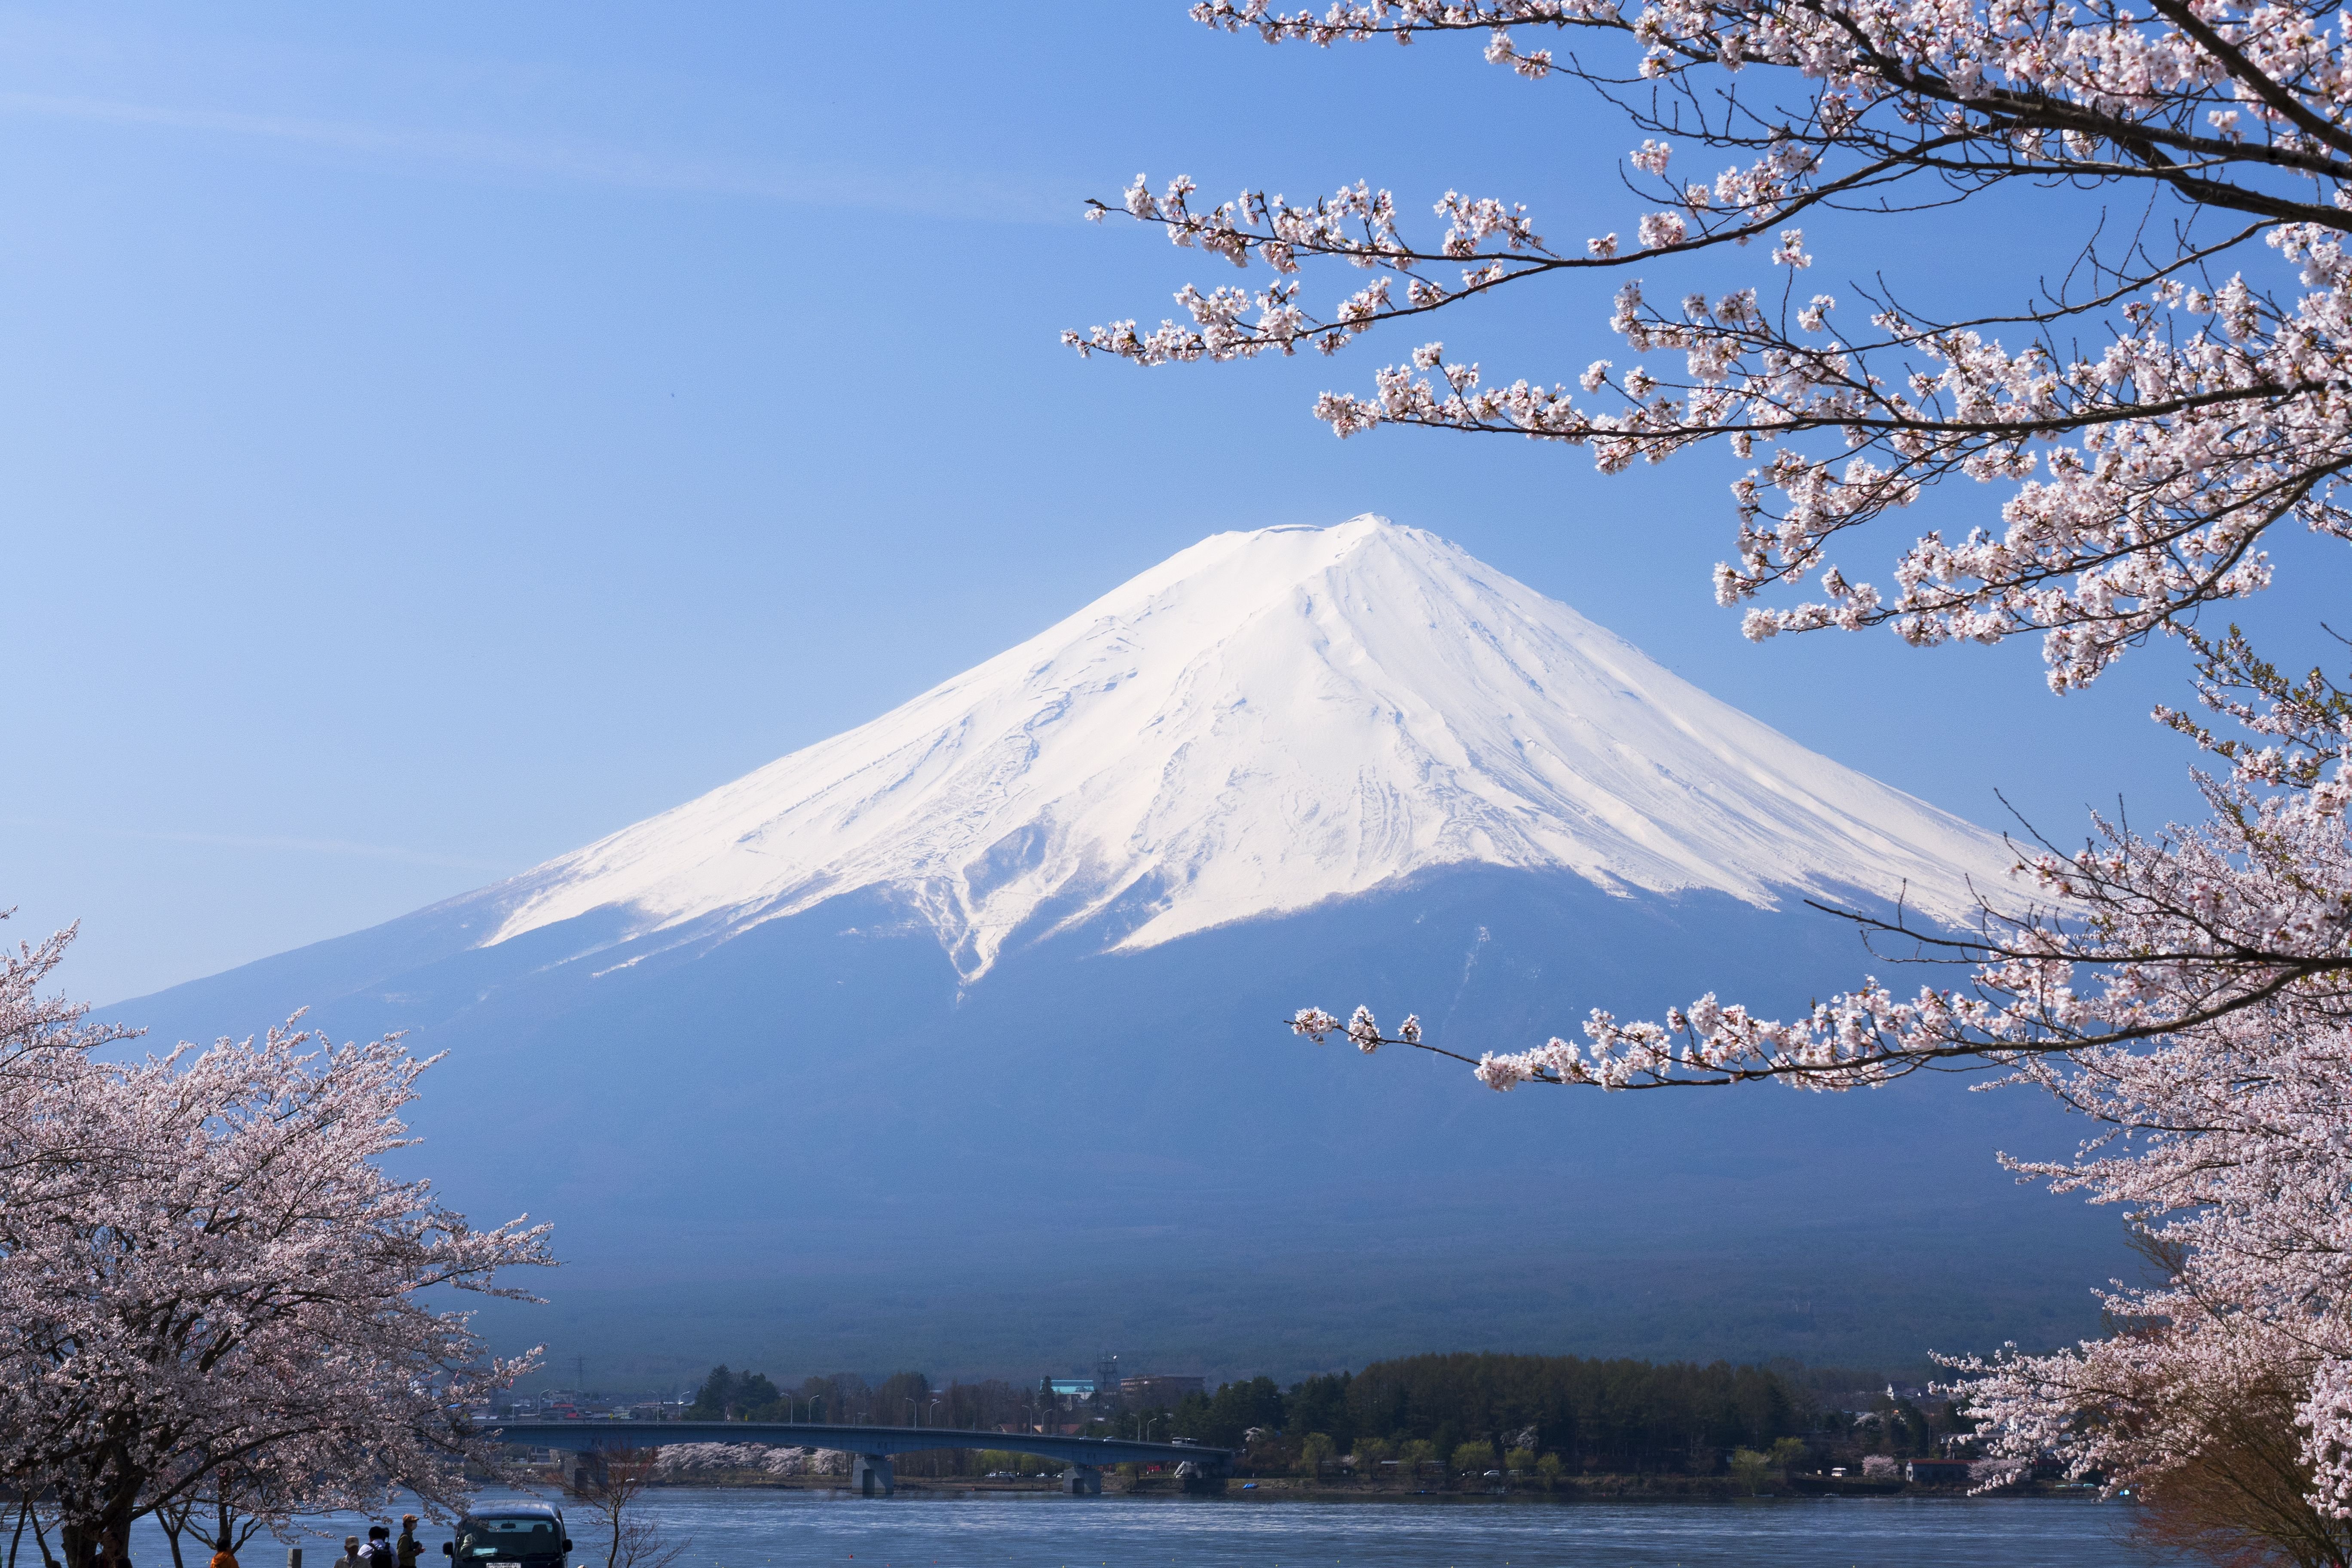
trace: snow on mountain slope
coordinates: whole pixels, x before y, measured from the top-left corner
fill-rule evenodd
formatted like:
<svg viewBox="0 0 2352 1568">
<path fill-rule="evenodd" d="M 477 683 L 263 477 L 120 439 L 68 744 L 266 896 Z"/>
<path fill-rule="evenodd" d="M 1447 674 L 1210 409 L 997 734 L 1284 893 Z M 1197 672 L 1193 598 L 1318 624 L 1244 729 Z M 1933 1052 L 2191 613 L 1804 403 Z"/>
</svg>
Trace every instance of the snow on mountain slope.
<svg viewBox="0 0 2352 1568">
<path fill-rule="evenodd" d="M 1117 908 L 1128 921 L 1119 946 L 1142 948 L 1227 921 L 1302 909 L 1435 867 L 1470 862 L 1568 869 L 1612 890 L 1715 889 L 1767 907 L 1786 893 L 1909 889 L 1914 906 L 1952 920 L 1972 907 L 1963 877 L 1996 885 L 2008 861 L 1998 842 L 1969 824 L 1811 752 L 1675 677 L 1626 642 L 1433 535 L 1367 515 L 1333 526 L 1214 535 L 1133 579 L 1052 628 L 875 720 L 488 890 L 502 916 L 489 943 L 598 909 L 625 910 L 629 933 L 740 929 L 857 889 L 897 889 L 929 921 L 967 980 L 986 972 L 1014 931 L 1066 929 Z"/>
</svg>

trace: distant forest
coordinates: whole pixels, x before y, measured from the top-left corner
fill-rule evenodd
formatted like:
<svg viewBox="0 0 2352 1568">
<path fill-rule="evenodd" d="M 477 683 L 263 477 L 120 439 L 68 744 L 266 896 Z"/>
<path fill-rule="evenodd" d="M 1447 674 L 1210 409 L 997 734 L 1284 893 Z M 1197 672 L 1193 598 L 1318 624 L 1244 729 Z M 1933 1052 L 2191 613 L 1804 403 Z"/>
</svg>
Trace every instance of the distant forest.
<svg viewBox="0 0 2352 1568">
<path fill-rule="evenodd" d="M 1292 1452 L 1327 1451 L 1357 1457 L 1360 1466 L 1391 1458 L 1410 1464 L 1435 1459 L 1466 1469 L 1480 1449 L 1516 1468 L 1531 1468 L 1549 1457 L 1568 1473 L 1716 1473 L 1735 1449 L 1769 1450 L 1782 1438 L 1841 1453 L 1925 1454 L 1965 1422 L 1942 1403 L 1897 1400 L 1868 1388 L 1869 1375 L 1844 1371 L 1484 1353 L 1434 1353 L 1375 1363 L 1360 1371 L 1308 1378 L 1283 1391 L 1269 1378 L 1223 1385 L 1214 1395 L 1188 1395 L 1169 1414 L 1168 1431 L 1215 1446 L 1255 1451 L 1270 1436 Z"/>
<path fill-rule="evenodd" d="M 808 1378 L 791 1389 L 779 1389 L 764 1373 L 733 1372 L 721 1364 L 706 1376 L 686 1415 L 688 1419 L 766 1422 L 809 1421 L 847 1425 L 950 1426 L 983 1430 L 1035 1420 L 1041 1407 L 1039 1392 L 995 1380 L 936 1386 L 920 1372 L 898 1373 L 875 1384 L 854 1373 Z"/>
<path fill-rule="evenodd" d="M 1390 1459 L 1410 1467 L 1433 1462 L 1467 1469 L 1482 1460 L 1554 1474 L 1717 1474 L 1738 1449 L 1792 1451 L 1793 1443 L 1823 1458 L 1928 1455 L 1969 1423 L 1944 1402 L 1890 1397 L 1874 1373 L 1776 1363 L 1762 1366 L 1465 1352 L 1426 1354 L 1375 1363 L 1358 1372 L 1310 1377 L 1284 1388 L 1266 1377 L 1223 1384 L 1213 1394 L 1188 1394 L 1171 1408 L 1119 1410 L 1097 1418 L 1055 1401 L 1042 1389 L 992 1381 L 934 1386 L 922 1373 L 900 1373 L 874 1384 L 854 1374 L 809 1379 L 785 1391 L 762 1375 L 713 1369 L 687 1414 L 699 1420 L 789 1421 L 993 1429 L 1082 1423 L 1088 1435 L 1185 1438 L 1244 1453 L 1246 1469 L 1270 1469 L 1349 1455 L 1364 1468 Z"/>
</svg>

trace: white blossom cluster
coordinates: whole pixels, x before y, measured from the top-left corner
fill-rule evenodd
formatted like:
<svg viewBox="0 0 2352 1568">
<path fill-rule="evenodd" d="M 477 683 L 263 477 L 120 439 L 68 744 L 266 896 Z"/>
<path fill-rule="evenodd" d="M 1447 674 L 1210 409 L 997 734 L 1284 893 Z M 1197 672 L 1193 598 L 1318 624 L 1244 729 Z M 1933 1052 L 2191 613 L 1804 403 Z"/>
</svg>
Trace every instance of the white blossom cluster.
<svg viewBox="0 0 2352 1568">
<path fill-rule="evenodd" d="M 2123 1208 L 2173 1267 L 2155 1286 L 2113 1286 L 2104 1305 L 2132 1330 L 2058 1355 L 1958 1361 L 1969 1398 L 2011 1458 L 2054 1451 L 2078 1474 L 2100 1471 L 2114 1484 L 2142 1484 L 2195 1458 L 2256 1388 L 2274 1392 L 2294 1409 L 2315 1504 L 2325 1516 L 2352 1520 L 2352 990 L 2344 983 L 2352 941 L 2352 884 L 2344 814 L 2352 796 L 2352 696 L 2316 674 L 2293 680 L 2259 658 L 2237 630 L 2219 639 L 2198 638 L 2203 702 L 2271 744 L 2249 747 L 2177 712 L 2164 718 L 2233 763 L 2229 778 L 2205 781 L 2214 825 L 2135 861 L 2115 853 L 2065 885 L 2109 944 L 2132 955 L 2116 967 L 2105 1013 L 2149 1033 L 2013 1063 L 2012 1080 L 2036 1084 L 2106 1129 L 2069 1163 L 2006 1160 L 2016 1172 Z M 2267 947 L 2267 980 L 2237 962 Z"/>
<path fill-rule="evenodd" d="M 847 1474 L 850 1458 L 846 1453 L 801 1447 L 774 1447 L 759 1444 L 690 1443 L 665 1445 L 656 1451 L 653 1474 L 664 1480 L 755 1472 L 777 1477 Z"/>
<path fill-rule="evenodd" d="M 2079 1475 L 2096 1471 L 2117 1482 L 2143 1482 L 2195 1458 L 2230 1406 L 2258 1387 L 2283 1390 L 2297 1425 L 2316 1503 L 2331 1517 L 2352 1518 L 2352 1330 L 2340 1308 L 2352 1286 L 2352 1228 L 2343 1198 L 2352 1173 L 2352 1030 L 2318 1028 L 2296 1002 L 2237 1011 L 2153 1055 L 2105 1049 L 2022 1070 L 2110 1129 L 2071 1163 L 2010 1161 L 2014 1169 L 2126 1209 L 2179 1259 L 2176 1273 L 2158 1286 L 2112 1286 L 2104 1300 L 2110 1315 L 2140 1328 L 2059 1354 L 1955 1360 L 1973 1409 L 1989 1424 L 1998 1450 L 2014 1458 L 2055 1452 Z"/>
<path fill-rule="evenodd" d="M 1984 1458 L 1970 1461 L 1969 1468 L 1971 1490 L 1981 1492 L 1991 1491 L 2015 1484 L 2030 1473 L 2030 1466 L 2025 1460 L 2011 1458 Z"/>
<path fill-rule="evenodd" d="M 465 1312 L 430 1307 L 424 1296 L 439 1286 L 520 1297 L 495 1281 L 501 1269 L 548 1263 L 543 1226 L 475 1230 L 418 1183 L 393 1180 L 377 1161 L 410 1142 L 398 1117 L 426 1066 L 391 1040 L 330 1049 L 295 1029 L 123 1063 L 98 1059 L 91 1048 L 121 1034 L 86 1026 L 79 1007 L 39 996 L 38 986 L 64 952 L 70 932 L 0 962 L 0 1474 L 61 1531 L 68 1553 L 121 1535 L 139 1515 L 203 1498 L 228 1517 L 268 1519 L 383 1501 L 399 1489 L 446 1503 L 465 1494 L 467 1462 L 495 1464 L 495 1452 L 471 1436 L 462 1413 L 530 1364 L 488 1359 Z"/>
<path fill-rule="evenodd" d="M 1372 1013 L 1360 1005 L 1344 1026 L 1333 1016 L 1315 1006 L 1300 1010 L 1289 1022 L 1293 1032 L 1320 1044 L 1332 1033 L 1342 1033 L 1366 1055 L 1373 1054 L 1387 1039 L 1381 1033 Z M 1417 1016 L 1409 1016 L 1400 1027 L 1396 1042 L 1419 1047 L 1423 1041 L 1423 1030 Z"/>
</svg>

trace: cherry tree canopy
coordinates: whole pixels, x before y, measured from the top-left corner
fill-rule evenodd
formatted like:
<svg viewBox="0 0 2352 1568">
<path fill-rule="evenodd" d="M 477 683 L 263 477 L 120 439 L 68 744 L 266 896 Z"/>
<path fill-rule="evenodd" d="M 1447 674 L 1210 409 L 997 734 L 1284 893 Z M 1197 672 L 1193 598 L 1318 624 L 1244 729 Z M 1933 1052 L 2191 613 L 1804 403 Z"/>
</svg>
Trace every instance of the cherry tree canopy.
<svg viewBox="0 0 2352 1568">
<path fill-rule="evenodd" d="M 112 1032 L 86 1027 L 78 1006 L 37 1000 L 37 987 L 65 951 L 65 937 L 18 953 L 0 981 L 0 1474 L 14 1488 L 53 1495 L 73 1551 L 77 1540 L 119 1533 L 140 1512 L 233 1485 L 289 1509 L 401 1488 L 440 1498 L 463 1489 L 464 1405 L 526 1365 L 487 1359 L 465 1313 L 431 1308 L 419 1297 L 438 1285 L 519 1296 L 495 1280 L 502 1269 L 549 1263 L 543 1226 L 474 1230 L 421 1183 L 394 1180 L 379 1162 L 410 1142 L 398 1116 L 427 1066 L 390 1039 L 334 1048 L 292 1028 L 121 1064 L 96 1059 L 88 1047 Z"/>
</svg>

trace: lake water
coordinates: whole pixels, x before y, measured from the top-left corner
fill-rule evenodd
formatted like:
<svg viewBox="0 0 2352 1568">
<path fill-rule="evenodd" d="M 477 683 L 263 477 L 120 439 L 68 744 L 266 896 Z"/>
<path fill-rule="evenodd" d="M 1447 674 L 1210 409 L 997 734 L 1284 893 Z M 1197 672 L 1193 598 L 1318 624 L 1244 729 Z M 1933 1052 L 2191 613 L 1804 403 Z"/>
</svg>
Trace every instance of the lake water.
<svg viewBox="0 0 2352 1568">
<path fill-rule="evenodd" d="M 1774 1499 L 1727 1502 L 1454 1501 L 1329 1502 L 915 1493 L 882 1500 L 784 1490 L 662 1489 L 647 1494 L 645 1508 L 667 1530 L 693 1540 L 678 1568 L 2147 1568 L 2155 1560 L 2121 1543 L 2129 1505 L 2053 1500 Z M 304 1568 L 328 1568 L 354 1523 L 322 1520 L 305 1543 Z M 132 1551 L 138 1568 L 171 1568 L 160 1531 L 144 1525 Z M 243 1568 L 281 1568 L 284 1545 L 260 1538 L 242 1556 Z M 584 1519 L 573 1519 L 577 1568 L 603 1568 Z M 443 1563 L 437 1547 L 448 1533 L 426 1527 L 427 1568 Z"/>
</svg>

